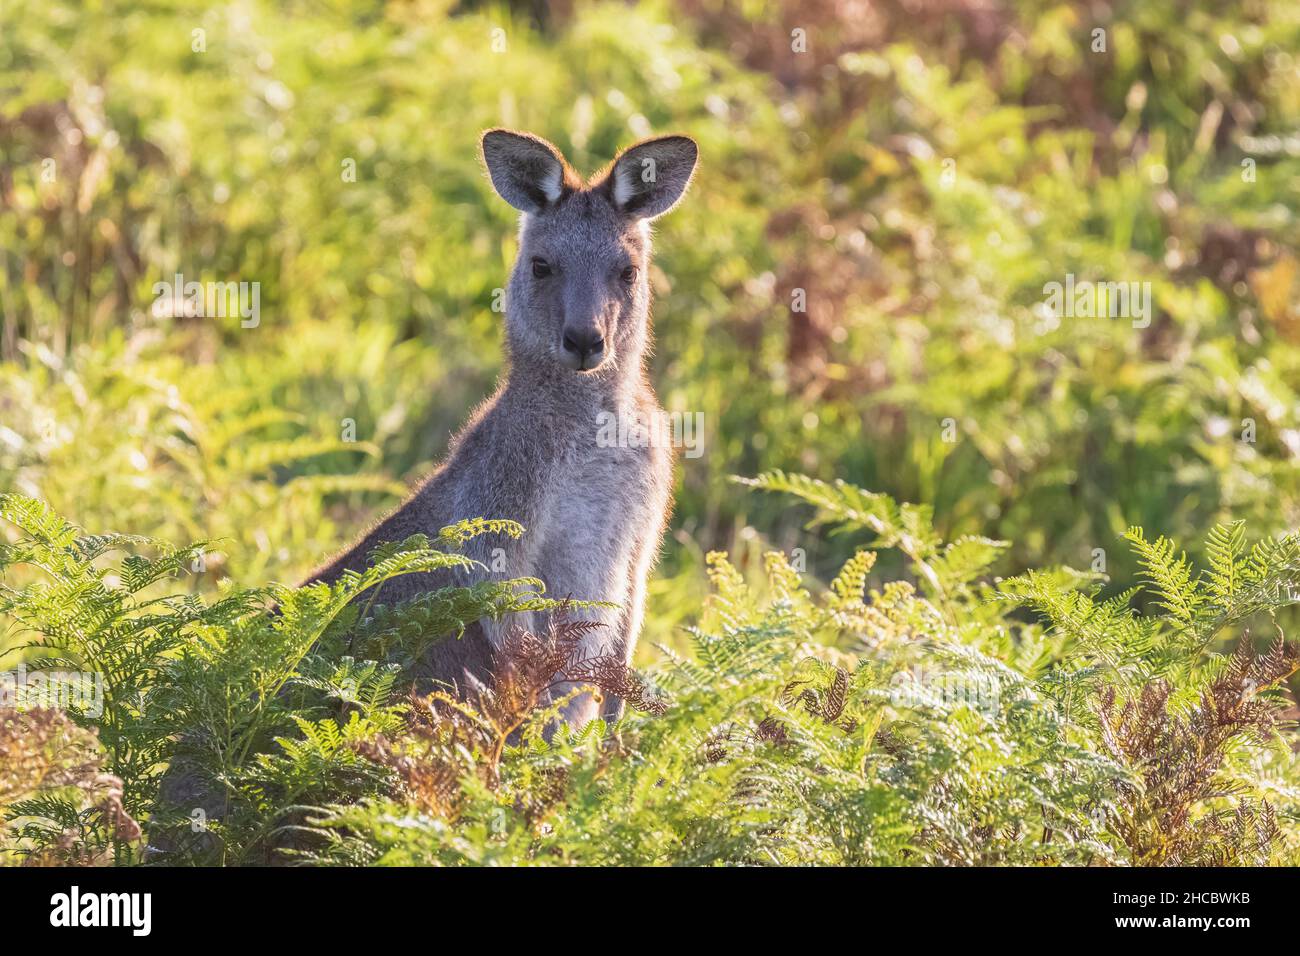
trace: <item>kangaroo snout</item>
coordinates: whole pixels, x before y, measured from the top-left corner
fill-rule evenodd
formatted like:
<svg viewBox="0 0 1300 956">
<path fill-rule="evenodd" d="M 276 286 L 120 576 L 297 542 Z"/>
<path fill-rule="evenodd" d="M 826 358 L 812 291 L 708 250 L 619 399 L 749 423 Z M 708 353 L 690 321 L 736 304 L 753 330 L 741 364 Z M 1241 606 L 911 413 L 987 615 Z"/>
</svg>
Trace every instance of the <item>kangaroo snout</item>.
<svg viewBox="0 0 1300 956">
<path fill-rule="evenodd" d="M 606 355 L 604 337 L 598 328 L 593 326 L 582 328 L 566 328 L 563 333 L 562 342 L 565 363 L 575 370 L 582 371 L 593 370 L 602 363 Z"/>
</svg>

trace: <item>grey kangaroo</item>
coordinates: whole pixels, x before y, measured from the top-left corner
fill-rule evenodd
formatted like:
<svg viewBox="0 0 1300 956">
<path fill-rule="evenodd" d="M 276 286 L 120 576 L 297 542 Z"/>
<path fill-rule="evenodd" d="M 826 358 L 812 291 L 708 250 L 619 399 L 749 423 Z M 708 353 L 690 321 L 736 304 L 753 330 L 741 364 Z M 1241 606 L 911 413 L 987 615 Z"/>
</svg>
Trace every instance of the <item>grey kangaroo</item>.
<svg viewBox="0 0 1300 956">
<path fill-rule="evenodd" d="M 531 135 L 493 129 L 482 136 L 482 156 L 497 193 L 521 212 L 520 249 L 509 283 L 506 312 L 507 375 L 495 395 L 478 408 L 454 440 L 446 461 L 397 509 L 303 583 L 336 580 L 346 569 L 363 570 L 370 550 L 383 541 L 400 541 L 416 533 L 436 534 L 442 527 L 468 517 L 511 518 L 523 524 L 527 533 L 505 550 L 505 568 L 490 553 L 502 541 L 473 538 L 466 551 L 504 577 L 537 576 L 553 596 L 609 602 L 618 607 L 580 613 L 607 626 L 590 630 L 584 654 L 615 653 L 630 661 L 643 619 L 646 581 L 658 551 L 671 503 L 672 448 L 660 441 L 613 443 L 601 440 L 605 421 L 644 423 L 662 414 L 643 367 L 650 343 L 649 223 L 675 206 L 689 185 L 697 159 L 696 143 L 680 135 L 643 141 L 620 154 L 607 171 L 585 184 L 550 143 Z M 415 676 L 458 687 L 491 680 L 494 653 L 509 624 L 487 620 L 470 627 L 460 639 L 437 643 Z M 162 784 L 162 803 L 176 808 L 202 807 L 211 816 L 222 816 L 222 799 L 181 762 L 173 764 Z M 382 599 L 389 603 L 467 579 L 435 573 L 402 576 L 383 585 Z M 585 692 L 571 699 L 561 718 L 579 726 L 598 715 L 595 698 Z M 176 849 L 169 836 L 154 838 L 154 852 Z M 609 697 L 603 713 L 617 717 L 623 704 Z M 553 691 L 559 698 L 574 688 L 561 685 Z M 537 629 L 544 621 L 515 622 Z"/>
<path fill-rule="evenodd" d="M 643 619 L 646 581 L 658 551 L 671 504 L 673 451 L 662 441 L 612 443 L 600 440 L 602 422 L 660 422 L 662 414 L 644 368 L 650 345 L 650 222 L 676 206 L 690 183 L 699 154 L 695 142 L 683 136 L 647 139 L 621 153 L 605 172 L 584 183 L 551 143 L 529 134 L 493 128 L 481 137 L 481 155 L 497 194 L 522 214 L 518 255 L 507 287 L 505 324 L 508 371 L 497 392 L 471 415 L 445 460 L 402 505 L 307 580 L 331 582 L 347 569 L 362 570 L 373 547 L 473 517 L 511 518 L 523 524 L 527 533 L 496 557 L 495 574 L 541 578 L 551 596 L 611 602 L 618 608 L 574 614 L 607 625 L 593 630 L 584 653 L 615 653 L 630 661 Z M 509 623 L 485 621 L 434 648 L 419 675 L 455 685 L 489 677 L 493 653 Z M 467 578 L 422 574 L 397 578 L 384 586 L 383 600 L 393 601 Z M 598 715 L 596 699 L 584 692 L 566 705 L 563 720 L 579 726 Z M 472 540 L 467 553 L 488 565 L 501 540 Z M 608 699 L 604 714 L 617 717 L 622 702 Z"/>
</svg>

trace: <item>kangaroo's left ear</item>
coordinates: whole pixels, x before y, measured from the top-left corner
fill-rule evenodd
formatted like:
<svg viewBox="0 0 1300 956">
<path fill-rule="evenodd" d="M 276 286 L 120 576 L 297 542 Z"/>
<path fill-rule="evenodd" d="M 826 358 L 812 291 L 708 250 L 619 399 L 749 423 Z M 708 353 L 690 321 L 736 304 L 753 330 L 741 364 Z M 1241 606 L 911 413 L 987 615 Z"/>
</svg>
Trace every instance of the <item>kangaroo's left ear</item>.
<svg viewBox="0 0 1300 956">
<path fill-rule="evenodd" d="M 611 202 L 624 213 L 635 218 L 652 219 L 670 211 L 681 199 L 691 180 L 698 158 L 698 146 L 691 138 L 683 136 L 666 136 L 641 142 L 624 151 L 615 161 L 605 185 Z"/>
</svg>

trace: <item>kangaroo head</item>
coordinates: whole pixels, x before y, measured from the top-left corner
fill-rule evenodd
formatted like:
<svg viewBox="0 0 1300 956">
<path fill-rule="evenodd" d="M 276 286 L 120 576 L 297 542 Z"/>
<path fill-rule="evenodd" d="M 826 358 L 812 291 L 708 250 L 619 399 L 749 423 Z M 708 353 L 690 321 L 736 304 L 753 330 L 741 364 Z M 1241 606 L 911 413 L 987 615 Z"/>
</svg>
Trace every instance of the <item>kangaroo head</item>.
<svg viewBox="0 0 1300 956">
<path fill-rule="evenodd" d="M 636 365 L 646 345 L 650 287 L 646 277 L 650 251 L 649 222 L 673 208 L 684 194 L 694 170 L 699 150 L 688 137 L 672 136 L 646 140 L 622 152 L 603 173 L 584 183 L 553 145 L 531 134 L 495 129 L 484 133 L 480 148 L 496 193 L 521 212 L 520 248 L 509 283 L 507 301 L 507 337 L 514 362 L 541 363 L 587 375 L 602 374 L 623 365 Z"/>
</svg>

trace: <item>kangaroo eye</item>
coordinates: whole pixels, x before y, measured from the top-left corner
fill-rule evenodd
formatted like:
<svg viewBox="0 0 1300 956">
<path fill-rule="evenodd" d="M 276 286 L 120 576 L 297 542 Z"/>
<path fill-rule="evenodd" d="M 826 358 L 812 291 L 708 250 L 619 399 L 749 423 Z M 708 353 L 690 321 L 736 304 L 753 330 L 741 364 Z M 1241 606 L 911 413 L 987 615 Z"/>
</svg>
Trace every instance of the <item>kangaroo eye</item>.
<svg viewBox="0 0 1300 956">
<path fill-rule="evenodd" d="M 531 260 L 532 269 L 532 273 L 535 278 L 544 278 L 550 276 L 552 273 L 551 265 L 541 258 L 536 257 Z"/>
<path fill-rule="evenodd" d="M 637 275 L 637 267 L 634 265 L 629 265 L 622 271 L 621 278 L 626 283 L 630 283 L 634 281 Z"/>
</svg>

